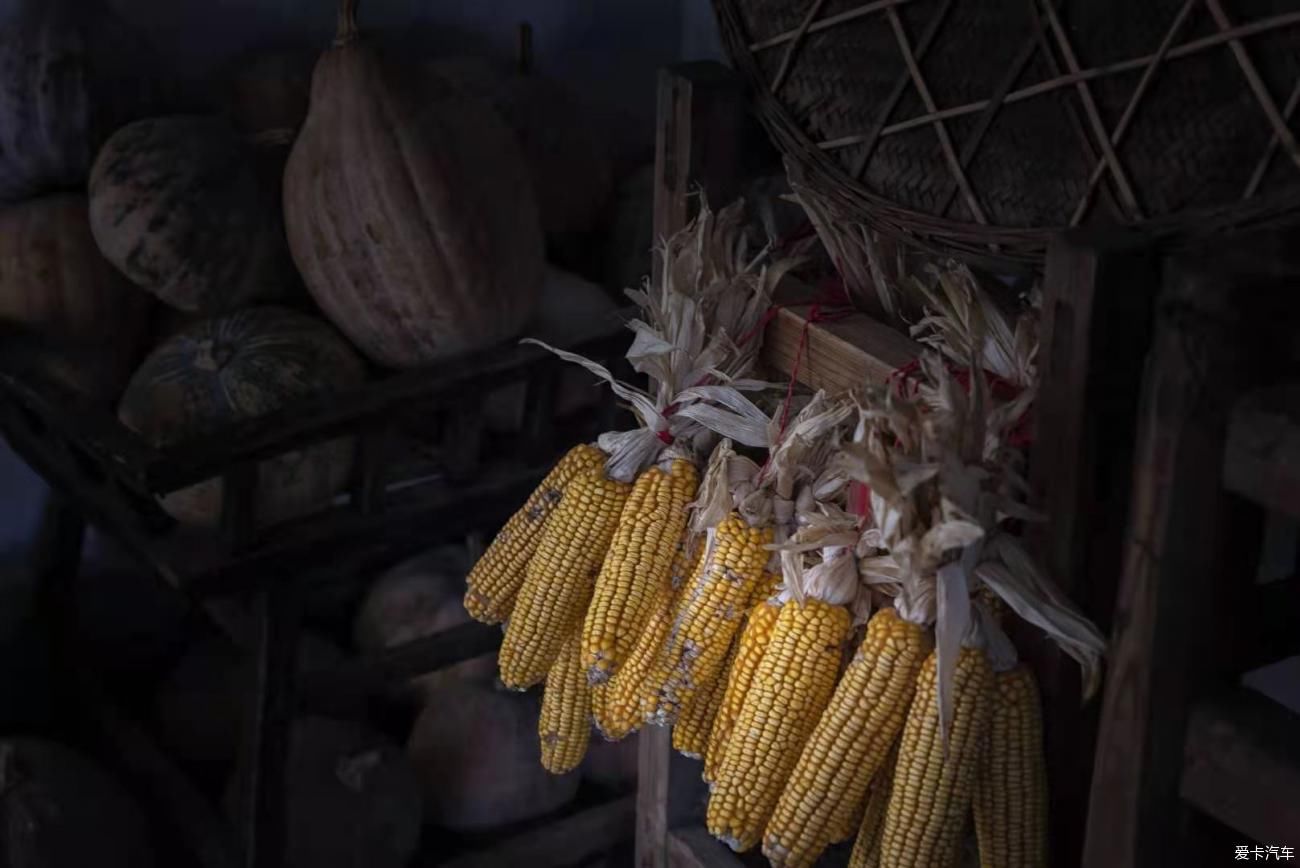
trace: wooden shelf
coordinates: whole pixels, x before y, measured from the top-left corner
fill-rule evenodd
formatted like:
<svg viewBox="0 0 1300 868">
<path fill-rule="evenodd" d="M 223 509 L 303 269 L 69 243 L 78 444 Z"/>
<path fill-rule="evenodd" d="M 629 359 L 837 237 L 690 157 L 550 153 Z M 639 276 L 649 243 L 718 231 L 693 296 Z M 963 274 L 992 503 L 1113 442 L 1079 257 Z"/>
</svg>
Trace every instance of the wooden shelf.
<svg viewBox="0 0 1300 868">
<path fill-rule="evenodd" d="M 1250 393 L 1239 401 L 1232 411 L 1223 467 L 1224 484 L 1230 490 L 1255 502 L 1300 520 L 1300 384 L 1289 384 Z"/>
<path fill-rule="evenodd" d="M 796 379 L 801 385 L 835 394 L 869 383 L 882 384 L 893 372 L 919 357 L 922 346 L 894 328 L 857 311 L 825 322 L 808 323 L 817 292 L 814 288 L 788 277 L 778 288 L 774 301 L 780 308 L 766 329 L 761 359 L 771 373 L 788 378 L 795 369 L 801 340 L 804 345 Z"/>
<path fill-rule="evenodd" d="M 1268 698 L 1244 689 L 1194 708 L 1188 727 L 1181 792 L 1184 799 L 1221 822 L 1264 844 L 1291 842 L 1300 826 L 1300 738 L 1300 717 Z"/>
</svg>

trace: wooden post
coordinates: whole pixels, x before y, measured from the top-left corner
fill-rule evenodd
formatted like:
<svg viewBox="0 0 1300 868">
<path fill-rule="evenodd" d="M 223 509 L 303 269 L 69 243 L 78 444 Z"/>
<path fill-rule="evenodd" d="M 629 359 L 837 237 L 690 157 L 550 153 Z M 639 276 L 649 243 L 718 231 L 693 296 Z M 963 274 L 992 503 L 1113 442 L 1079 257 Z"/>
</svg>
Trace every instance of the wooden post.
<svg viewBox="0 0 1300 868">
<path fill-rule="evenodd" d="M 1131 458 L 1143 359 L 1149 345 L 1154 301 L 1160 285 L 1160 257 L 1128 237 L 1075 234 L 1054 238 L 1049 247 L 1044 287 L 1040 360 L 1041 384 L 1036 400 L 1037 429 L 1030 470 L 1037 501 L 1051 519 L 1044 530 L 1030 537 L 1051 578 L 1107 633 L 1116 590 L 1132 467 Z M 1099 702 L 1081 708 L 1081 686 L 1077 666 L 1038 631 L 1015 626 L 1015 641 L 1040 681 L 1044 701 L 1045 741 L 1052 798 L 1051 827 L 1052 865 L 1079 865 Z"/>
<path fill-rule="evenodd" d="M 693 189 L 702 189 L 713 207 L 721 207 L 735 197 L 742 187 L 742 144 L 747 118 L 742 84 L 726 67 L 709 61 L 676 65 L 660 71 L 658 83 L 658 117 L 654 185 L 654 221 L 655 244 L 688 224 L 695 206 L 690 200 Z M 639 736 L 639 758 L 636 843 L 636 868 L 668 868 L 670 857 L 669 827 L 677 820 L 675 808 L 700 801 L 703 793 L 697 765 L 672 753 L 670 729 L 659 727 L 644 727 Z M 661 261 L 655 256 L 653 279 L 661 279 Z"/>
<path fill-rule="evenodd" d="M 1218 620 L 1229 617 L 1214 601 L 1228 524 L 1221 475 L 1229 409 L 1253 350 L 1242 320 L 1244 281 L 1214 262 L 1169 262 L 1155 334 L 1143 384 L 1128 525 L 1123 544 L 1121 582 L 1114 612 L 1114 629 L 1094 769 L 1083 858 L 1084 868 L 1136 868 L 1147 865 L 1200 863 L 1180 836 L 1186 810 L 1179 796 L 1189 712 L 1196 695 L 1214 686 L 1215 649 L 1202 639 Z M 1232 583 L 1246 585 L 1239 574 Z"/>
</svg>

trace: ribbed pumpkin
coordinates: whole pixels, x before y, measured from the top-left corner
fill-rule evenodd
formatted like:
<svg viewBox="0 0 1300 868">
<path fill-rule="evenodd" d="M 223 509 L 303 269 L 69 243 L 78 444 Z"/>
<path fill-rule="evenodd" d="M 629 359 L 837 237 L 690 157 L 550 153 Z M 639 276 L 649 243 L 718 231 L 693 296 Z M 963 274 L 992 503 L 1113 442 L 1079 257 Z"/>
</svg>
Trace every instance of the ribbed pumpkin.
<svg viewBox="0 0 1300 868">
<path fill-rule="evenodd" d="M 149 114 L 155 101 L 156 77 L 151 75 L 152 53 L 100 0 L 24 0 L 16 14 L 0 29 L 0 202 L 13 202 L 44 192 L 81 188 L 100 144 L 121 124 Z"/>
<path fill-rule="evenodd" d="M 64 383 L 96 397 L 115 399 L 132 368 L 138 343 L 147 324 L 149 297 L 125 281 L 97 251 L 86 217 L 86 197 L 64 192 L 0 208 L 0 319 L 24 326 L 52 345 L 74 352 Z"/>
<path fill-rule="evenodd" d="M 442 59 L 431 64 L 431 71 L 467 93 L 488 100 L 516 134 L 533 182 L 542 226 L 548 238 L 556 241 L 567 235 L 586 233 L 596 228 L 609 207 L 614 190 L 614 172 L 610 145 L 586 108 L 559 82 L 533 72 L 510 73 L 476 57 Z"/>
<path fill-rule="evenodd" d="M 258 174 L 255 151 L 225 119 L 202 116 L 178 116 L 143 120 L 128 124 L 108 139 L 95 162 L 89 183 L 90 223 L 96 241 L 104 255 L 128 277 L 170 305 L 185 311 L 211 313 L 232 310 L 253 300 L 281 298 L 290 279 L 290 267 L 278 205 L 279 189 Z"/>
<path fill-rule="evenodd" d="M 392 367 L 409 367 L 491 344 L 517 334 L 533 311 L 543 275 L 543 242 L 529 177 L 509 129 L 488 105 L 388 62 L 356 32 L 356 0 L 341 0 L 337 41 L 317 62 L 308 117 L 289 158 L 284 181 L 284 207 L 291 253 L 309 290 L 326 315 L 371 359 Z"/>
<path fill-rule="evenodd" d="M 129 382 L 119 408 L 120 419 L 159 446 L 207 433 L 223 425 L 267 414 L 303 398 L 359 385 L 364 377 L 364 364 L 332 328 L 310 316 L 282 308 L 264 306 L 206 320 L 176 334 L 153 351 Z M 350 438 L 314 445 L 264 461 L 260 466 L 256 497 L 257 523 L 269 524 L 304 514 L 327 504 L 349 479 L 355 445 Z M 165 496 L 161 505 L 182 523 L 211 526 L 220 519 L 223 482 L 213 479 Z"/>
</svg>

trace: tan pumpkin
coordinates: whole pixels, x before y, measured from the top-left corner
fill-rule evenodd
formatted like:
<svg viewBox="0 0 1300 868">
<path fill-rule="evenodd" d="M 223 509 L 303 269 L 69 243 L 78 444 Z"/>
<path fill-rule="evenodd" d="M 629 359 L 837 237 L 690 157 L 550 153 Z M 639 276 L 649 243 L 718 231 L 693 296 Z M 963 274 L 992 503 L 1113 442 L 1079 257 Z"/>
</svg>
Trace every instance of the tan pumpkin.
<svg viewBox="0 0 1300 868">
<path fill-rule="evenodd" d="M 402 562 L 379 577 L 370 587 L 354 621 L 353 634 L 357 650 L 370 654 L 441 632 L 472 621 L 462 602 L 466 576 L 475 559 L 469 547 L 462 544 L 435 548 Z M 398 698 L 421 699 L 441 687 L 461 681 L 489 683 L 496 673 L 496 654 L 488 653 L 412 679 L 397 690 Z"/>
<path fill-rule="evenodd" d="M 538 696 L 507 691 L 490 685 L 460 684 L 444 687 L 431 694 L 409 737 L 407 748 L 423 787 L 426 821 L 452 831 L 485 831 L 554 812 L 574 799 L 581 780 L 578 771 L 563 775 L 552 775 L 541 766 L 537 732 L 539 712 Z"/>
<path fill-rule="evenodd" d="M 355 0 L 341 0 L 336 44 L 319 59 L 314 72 L 309 113 L 288 160 L 284 181 L 284 211 L 291 252 L 306 285 L 324 313 L 369 357 L 385 366 L 408 367 L 495 343 L 518 333 L 533 311 L 543 275 L 543 240 L 530 181 L 518 147 L 505 124 L 487 104 L 390 63 L 357 33 Z"/>
<path fill-rule="evenodd" d="M 119 275 L 98 251 L 88 225 L 86 196 L 70 193 L 52 195 L 0 209 L 0 320 L 14 323 L 74 354 L 67 364 L 52 372 L 68 385 L 99 398 L 113 399 L 130 373 L 139 342 L 147 325 L 150 298 Z"/>
</svg>

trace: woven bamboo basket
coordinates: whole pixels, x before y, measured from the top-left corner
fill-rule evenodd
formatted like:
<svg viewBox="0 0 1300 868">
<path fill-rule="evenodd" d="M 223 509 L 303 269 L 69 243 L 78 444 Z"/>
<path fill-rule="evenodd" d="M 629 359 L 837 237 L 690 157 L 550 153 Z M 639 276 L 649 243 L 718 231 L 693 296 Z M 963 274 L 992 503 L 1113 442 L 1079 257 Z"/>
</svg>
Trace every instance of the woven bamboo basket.
<svg viewBox="0 0 1300 868">
<path fill-rule="evenodd" d="M 819 207 L 843 230 L 860 237 L 864 229 L 907 240 L 939 253 L 999 268 L 1039 268 L 1050 233 L 1095 221 L 1125 224 L 1177 245 L 1240 227 L 1288 219 L 1300 212 L 1300 152 L 1293 117 L 1300 98 L 1300 9 L 1293 0 L 877 0 L 714 0 L 726 51 L 755 91 L 759 115 L 784 156 L 793 182 L 821 200 Z"/>
</svg>

